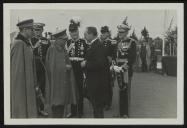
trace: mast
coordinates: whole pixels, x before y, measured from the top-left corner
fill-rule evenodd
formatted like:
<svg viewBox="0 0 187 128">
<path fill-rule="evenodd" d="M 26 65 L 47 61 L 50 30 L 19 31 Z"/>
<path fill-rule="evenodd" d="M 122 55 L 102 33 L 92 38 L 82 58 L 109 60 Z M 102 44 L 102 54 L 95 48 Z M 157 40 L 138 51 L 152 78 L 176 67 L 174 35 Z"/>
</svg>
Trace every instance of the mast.
<svg viewBox="0 0 187 128">
<path fill-rule="evenodd" d="M 163 37 L 162 50 L 162 56 L 165 56 L 165 40 L 164 36 L 166 31 L 165 32 L 166 28 L 166 22 L 167 14 L 167 10 L 165 10 L 164 13 L 164 23 L 163 28 L 164 28 L 163 32 L 163 36 L 162 39 Z"/>
</svg>

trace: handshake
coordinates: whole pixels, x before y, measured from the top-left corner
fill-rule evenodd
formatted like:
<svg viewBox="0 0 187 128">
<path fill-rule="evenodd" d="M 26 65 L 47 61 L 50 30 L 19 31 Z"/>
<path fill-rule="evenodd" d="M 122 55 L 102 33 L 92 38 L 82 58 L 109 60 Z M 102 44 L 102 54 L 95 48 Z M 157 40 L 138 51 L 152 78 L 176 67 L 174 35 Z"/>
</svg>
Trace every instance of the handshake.
<svg viewBox="0 0 187 128">
<path fill-rule="evenodd" d="M 123 71 L 122 67 L 119 67 L 115 65 L 113 66 L 112 67 L 111 65 L 110 70 L 113 70 L 118 73 L 122 71 Z"/>
<path fill-rule="evenodd" d="M 120 67 L 115 65 L 113 67 L 113 64 L 110 68 L 110 70 L 113 70 L 118 73 L 123 72 L 128 69 L 128 65 L 126 64 L 125 64 L 121 66 Z"/>
</svg>

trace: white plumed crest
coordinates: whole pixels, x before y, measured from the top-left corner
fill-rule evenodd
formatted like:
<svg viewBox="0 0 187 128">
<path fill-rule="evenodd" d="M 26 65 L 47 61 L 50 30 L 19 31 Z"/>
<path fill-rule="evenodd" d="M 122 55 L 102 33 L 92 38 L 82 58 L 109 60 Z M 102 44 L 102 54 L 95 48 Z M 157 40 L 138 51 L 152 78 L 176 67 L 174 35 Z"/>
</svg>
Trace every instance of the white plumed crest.
<svg viewBox="0 0 187 128">
<path fill-rule="evenodd" d="M 80 26 L 81 18 L 79 17 L 72 17 L 70 21 L 72 23 L 74 23 L 78 25 L 79 26 Z"/>
</svg>

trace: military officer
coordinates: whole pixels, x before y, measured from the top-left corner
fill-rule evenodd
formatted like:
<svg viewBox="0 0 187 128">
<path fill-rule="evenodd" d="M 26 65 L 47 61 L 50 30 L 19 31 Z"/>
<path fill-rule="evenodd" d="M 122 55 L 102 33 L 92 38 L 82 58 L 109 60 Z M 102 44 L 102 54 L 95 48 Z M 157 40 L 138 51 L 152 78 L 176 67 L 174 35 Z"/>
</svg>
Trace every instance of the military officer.
<svg viewBox="0 0 187 128">
<path fill-rule="evenodd" d="M 108 62 L 106 55 L 105 57 L 104 47 L 98 38 L 97 30 L 96 27 L 90 26 L 86 28 L 84 35 L 86 40 L 89 47 L 85 55 L 85 59 L 82 63 L 81 61 L 81 67 L 85 68 L 86 76 L 86 84 L 85 89 L 86 95 L 88 99 L 92 105 L 94 118 L 103 118 L 104 116 L 104 108 L 106 101 L 107 97 L 106 88 L 108 87 L 109 83 L 108 79 L 109 79 L 107 74 L 108 72 L 108 65 L 107 67 Z"/>
<path fill-rule="evenodd" d="M 105 75 L 109 75 L 109 83 L 110 83 L 106 89 L 108 93 L 108 97 L 106 101 L 107 101 L 105 108 L 105 110 L 109 110 L 111 106 L 113 91 L 113 86 L 114 82 L 113 81 L 112 74 L 110 72 L 110 68 L 112 61 L 114 58 L 114 50 L 116 42 L 117 41 L 113 42 L 115 41 L 111 39 L 110 34 L 111 34 L 109 30 L 109 27 L 107 26 L 103 26 L 102 28 L 101 26 L 101 30 L 100 33 L 101 31 L 100 39 L 102 44 L 103 44 L 105 51 L 105 53 L 108 59 L 108 73 Z"/>
<path fill-rule="evenodd" d="M 76 21 L 75 19 L 71 19 L 70 22 L 69 29 L 69 33 L 71 38 L 67 41 L 66 46 L 67 52 L 68 50 L 69 55 L 72 65 L 75 77 L 77 87 L 79 95 L 78 101 L 77 105 L 71 105 L 71 114 L 67 117 L 82 117 L 83 113 L 83 83 L 85 75 L 84 74 L 83 70 L 80 65 L 81 61 L 83 61 L 85 56 L 86 48 L 87 45 L 85 40 L 80 38 L 79 35 L 79 33 L 80 21 Z"/>
<path fill-rule="evenodd" d="M 133 74 L 133 64 L 135 60 L 136 56 L 136 45 L 135 41 L 131 38 L 127 37 L 129 31 L 131 27 L 127 24 L 127 17 L 126 17 L 122 24 L 121 24 L 117 26 L 118 30 L 119 42 L 118 40 L 116 51 L 116 65 L 115 70 L 117 73 L 117 79 L 120 90 L 119 93 L 119 109 L 120 117 L 125 117 L 123 118 L 129 117 L 129 113 L 130 95 L 131 81 Z"/>
<path fill-rule="evenodd" d="M 142 41 L 141 48 L 140 55 L 142 63 L 142 72 L 146 72 L 147 70 L 146 56 L 147 56 L 146 48 L 146 44 L 145 39 L 143 43 Z"/>
<path fill-rule="evenodd" d="M 70 104 L 77 104 L 77 92 L 75 84 L 74 74 L 72 68 L 71 62 L 70 62 L 68 54 L 65 48 L 66 41 L 68 40 L 68 37 L 65 29 L 62 30 L 57 32 L 52 35 L 55 39 L 54 43 L 52 43 L 47 52 L 46 59 L 46 65 L 47 73 L 46 73 L 48 78 L 46 82 L 46 104 L 45 108 L 53 118 L 61 118 L 66 117 L 65 111 L 67 106 Z"/>
<path fill-rule="evenodd" d="M 32 47 L 30 40 L 33 36 L 33 19 L 28 19 L 18 23 L 17 26 L 19 28 L 19 32 L 17 36 L 14 40 L 11 45 L 10 60 L 10 79 L 11 77 L 10 84 L 10 93 L 11 93 L 10 97 L 11 118 L 37 118 L 36 99 L 35 91 L 36 83 L 35 70 Z"/>
<path fill-rule="evenodd" d="M 45 60 L 47 51 L 50 45 L 50 42 L 46 38 L 42 36 L 43 31 L 43 27 L 46 25 L 42 23 L 34 23 L 34 36 L 31 40 L 31 41 L 33 45 L 33 50 L 36 66 L 37 86 L 38 84 L 37 93 L 37 100 L 38 114 L 41 115 L 45 116 L 49 115 L 44 111 L 44 106 L 45 88 L 45 71 L 46 73 L 45 64 Z"/>
</svg>

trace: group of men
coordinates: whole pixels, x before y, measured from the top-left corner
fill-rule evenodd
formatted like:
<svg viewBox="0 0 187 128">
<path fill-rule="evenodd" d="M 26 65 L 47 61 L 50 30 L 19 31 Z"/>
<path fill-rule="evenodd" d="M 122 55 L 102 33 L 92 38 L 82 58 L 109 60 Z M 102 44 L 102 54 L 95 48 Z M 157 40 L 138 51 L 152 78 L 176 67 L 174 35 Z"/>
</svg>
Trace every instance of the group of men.
<svg viewBox="0 0 187 128">
<path fill-rule="evenodd" d="M 115 77 L 116 77 L 119 88 L 119 112 L 119 116 L 124 118 L 129 117 L 129 108 L 131 80 L 133 73 L 133 66 L 136 56 L 136 45 L 135 41 L 127 36 L 130 29 L 126 18 L 123 23 L 117 26 L 118 30 L 118 38 L 112 40 L 110 36 L 110 31 L 108 26 L 103 26 L 101 29 L 101 35 L 99 38 L 96 27 L 91 26 L 87 27 L 84 33 L 84 39 L 79 37 L 79 32 L 80 22 L 72 19 L 68 28 L 70 37 L 67 36 L 66 29 L 52 34 L 55 40 L 54 43 L 42 36 L 42 34 L 45 24 L 41 23 L 36 23 L 31 19 L 19 22 L 17 25 L 20 31 L 19 33 L 11 45 L 11 118 L 34 118 L 39 116 L 46 117 L 60 118 L 64 117 L 75 118 L 80 118 L 84 116 L 84 106 L 83 99 L 87 98 L 92 105 L 94 118 L 104 118 L 104 110 L 109 110 L 111 106 L 112 102 L 113 89 Z M 67 105 L 71 105 L 71 113 L 65 116 L 65 110 Z"/>
</svg>

